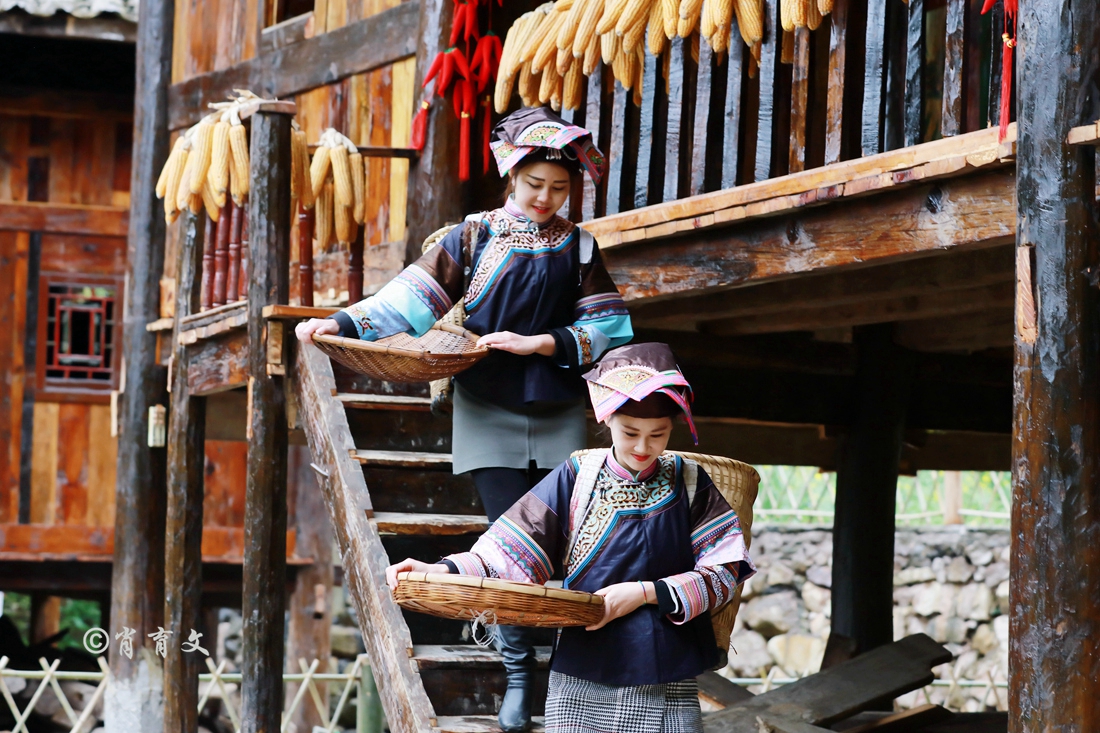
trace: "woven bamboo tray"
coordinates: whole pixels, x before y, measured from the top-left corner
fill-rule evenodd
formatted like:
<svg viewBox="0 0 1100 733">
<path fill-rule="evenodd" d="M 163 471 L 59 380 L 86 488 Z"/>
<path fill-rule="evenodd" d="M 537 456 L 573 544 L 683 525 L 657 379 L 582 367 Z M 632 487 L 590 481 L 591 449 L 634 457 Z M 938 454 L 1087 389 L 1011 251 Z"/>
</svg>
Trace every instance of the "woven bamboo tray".
<svg viewBox="0 0 1100 733">
<path fill-rule="evenodd" d="M 421 382 L 448 378 L 470 367 L 489 353 L 488 348 L 475 345 L 479 336 L 455 325 L 439 322 L 427 333 L 419 338 L 404 334 L 399 334 L 372 342 L 327 335 L 313 335 L 315 345 L 333 359 L 353 370 L 382 380 L 394 382 Z"/>
<path fill-rule="evenodd" d="M 461 620 L 479 620 L 483 623 L 556 628 L 570 626 L 586 626 L 598 623 L 604 615 L 603 597 L 589 593 L 518 582 L 464 575 L 403 572 L 398 575 L 398 584 L 394 592 L 395 601 L 403 608 L 445 618 Z"/>
</svg>

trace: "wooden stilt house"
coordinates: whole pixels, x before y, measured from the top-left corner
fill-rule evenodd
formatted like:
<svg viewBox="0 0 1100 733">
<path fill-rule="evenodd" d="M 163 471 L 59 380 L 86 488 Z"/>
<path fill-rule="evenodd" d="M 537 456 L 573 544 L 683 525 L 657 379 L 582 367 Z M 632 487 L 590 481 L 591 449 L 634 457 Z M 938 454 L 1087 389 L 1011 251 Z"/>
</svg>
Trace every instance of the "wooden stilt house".
<svg viewBox="0 0 1100 733">
<path fill-rule="evenodd" d="M 573 192 L 569 213 L 586 221 L 631 309 L 640 337 L 670 342 L 697 392 L 703 450 L 755 462 L 821 465 L 838 471 L 831 629 L 860 660 L 891 642 L 894 506 L 898 473 L 924 468 L 1014 470 L 1011 731 L 1092 730 L 1100 713 L 1089 639 L 1096 638 L 1098 550 L 1084 539 L 1096 528 L 1099 337 L 1095 270 L 1095 68 L 1100 10 L 1063 0 L 1036 0 L 1021 7 L 1017 46 L 998 2 L 989 15 L 973 0 L 835 0 L 817 26 L 784 31 L 786 2 L 763 0 L 761 37 L 750 49 L 732 37 L 721 53 L 691 32 L 631 67 L 595 65 L 570 119 L 594 131 L 612 169 L 604 186 Z M 137 439 L 118 465 L 114 614 L 136 626 L 162 605 L 167 623 L 186 627 L 198 612 L 203 514 L 200 452 L 214 405 L 244 391 L 248 407 L 235 421 L 248 443 L 243 592 L 245 648 L 243 730 L 271 730 L 280 724 L 288 442 L 301 435 L 336 531 L 342 562 L 392 731 L 489 731 L 503 677 L 496 657 L 464 643 L 462 627 L 401 614 L 383 584 L 389 559 L 465 547 L 485 525 L 471 486 L 449 474 L 448 425 L 428 417 L 423 392 L 366 380 L 333 365 L 316 350 L 295 348 L 288 329 L 361 281 L 376 283 L 416 256 L 425 234 L 491 201 L 490 185 L 458 185 L 463 125 L 440 103 L 432 110 L 424 147 L 410 155 L 408 127 L 428 63 L 450 47 L 450 5 L 434 0 L 354 7 L 331 1 L 303 7 L 210 0 L 200 8 L 149 0 L 141 18 L 124 356 L 130 372 L 119 413 L 122 436 L 145 436 L 149 406 L 164 403 L 164 372 L 172 385 L 167 456 Z M 200 214 L 183 213 L 167 236 L 154 187 L 173 132 L 190 126 L 235 87 L 282 100 L 250 106 L 250 193 L 238 250 L 247 267 L 235 293 L 203 302 L 203 279 L 235 273 L 230 246 Z M 310 133 L 335 126 L 377 161 L 363 246 L 341 250 L 293 236 L 290 190 L 292 116 Z M 196 662 L 171 651 L 164 665 L 165 728 L 193 730 Z M 710 717 L 708 731 L 755 730 L 785 709 L 761 696 Z M 822 730 L 854 709 L 821 699 L 775 730 Z M 167 531 L 145 519 L 167 481 Z M 861 671 L 870 705 L 888 666 Z M 136 679 L 136 665 L 115 655 L 111 664 L 120 680 Z M 501 33 L 527 6 L 496 10 Z M 555 103 L 553 86 L 535 93 L 528 78 L 524 94 Z M 1017 123 L 998 130 L 1002 106 Z M 374 256 L 377 281 L 361 269 Z M 165 279 L 174 298 L 159 301 Z M 170 316 L 159 333 L 145 327 Z"/>
</svg>

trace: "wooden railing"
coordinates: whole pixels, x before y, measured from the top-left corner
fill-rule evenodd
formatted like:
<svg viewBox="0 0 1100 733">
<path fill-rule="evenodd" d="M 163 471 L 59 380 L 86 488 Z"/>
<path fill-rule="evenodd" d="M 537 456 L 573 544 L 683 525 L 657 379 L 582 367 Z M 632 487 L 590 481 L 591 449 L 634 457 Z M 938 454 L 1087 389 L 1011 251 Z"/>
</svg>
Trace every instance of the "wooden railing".
<svg viewBox="0 0 1100 733">
<path fill-rule="evenodd" d="M 674 39 L 659 58 L 647 55 L 641 90 L 625 90 L 606 67 L 589 78 L 584 105 L 565 117 L 594 131 L 609 159 L 610 173 L 598 188 L 589 183 L 571 199 L 570 218 L 585 220 L 783 175 L 981 129 L 997 123 L 1000 108 L 1003 22 L 1000 5 L 983 17 L 979 0 L 836 0 L 834 10 L 814 32 L 805 27 L 785 35 L 778 22 L 779 0 L 765 0 L 766 28 L 758 65 L 744 45 L 736 42 L 720 59 L 699 39 Z M 740 36 L 734 20 L 732 38 Z"/>
</svg>

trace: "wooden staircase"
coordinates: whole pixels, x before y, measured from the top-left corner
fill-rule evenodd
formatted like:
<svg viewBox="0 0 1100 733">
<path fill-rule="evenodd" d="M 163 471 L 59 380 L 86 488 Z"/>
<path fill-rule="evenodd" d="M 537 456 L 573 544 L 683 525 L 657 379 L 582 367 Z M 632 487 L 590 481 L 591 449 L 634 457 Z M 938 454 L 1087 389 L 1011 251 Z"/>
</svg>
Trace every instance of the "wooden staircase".
<svg viewBox="0 0 1100 733">
<path fill-rule="evenodd" d="M 468 478 L 451 475 L 450 421 L 432 416 L 423 388 L 374 381 L 346 370 L 315 349 L 295 346 L 296 357 L 290 375 L 298 405 L 298 419 L 307 437 L 316 473 L 336 531 L 345 575 L 390 728 L 394 732 L 478 733 L 499 730 L 495 719 L 506 682 L 500 654 L 474 644 L 467 623 L 403 612 L 394 602 L 385 581 L 385 566 L 409 556 L 432 562 L 446 554 L 467 549 L 488 524 L 474 486 Z M 549 655 L 549 646 L 540 647 L 535 714 L 541 717 L 545 700 Z"/>
</svg>

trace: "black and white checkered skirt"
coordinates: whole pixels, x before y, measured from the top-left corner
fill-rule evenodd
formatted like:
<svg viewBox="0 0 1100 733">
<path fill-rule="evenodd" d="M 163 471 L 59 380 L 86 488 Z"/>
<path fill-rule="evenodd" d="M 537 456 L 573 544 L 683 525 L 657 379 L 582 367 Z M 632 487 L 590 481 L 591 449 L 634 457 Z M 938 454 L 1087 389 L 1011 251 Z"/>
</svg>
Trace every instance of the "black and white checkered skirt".
<svg viewBox="0 0 1100 733">
<path fill-rule="evenodd" d="M 672 683 L 630 686 L 611 686 L 585 680 L 551 671 L 546 709 L 546 733 L 698 733 L 703 731 L 697 683 L 694 678 Z"/>
</svg>

